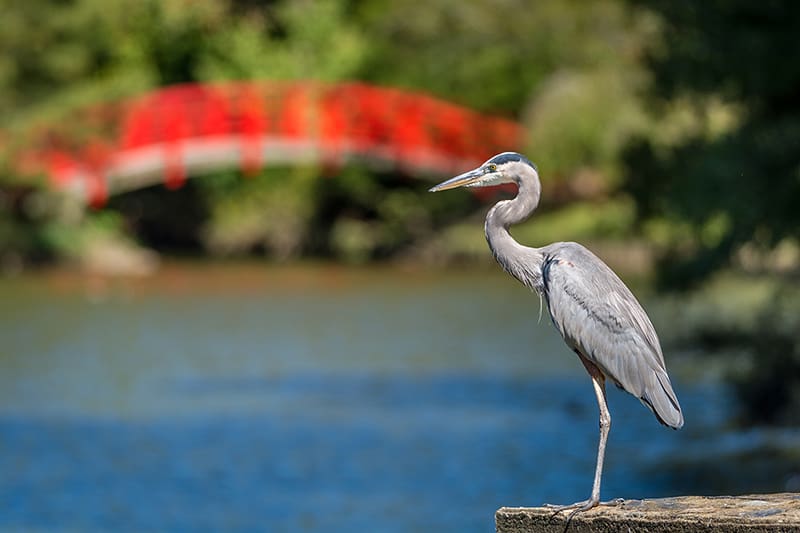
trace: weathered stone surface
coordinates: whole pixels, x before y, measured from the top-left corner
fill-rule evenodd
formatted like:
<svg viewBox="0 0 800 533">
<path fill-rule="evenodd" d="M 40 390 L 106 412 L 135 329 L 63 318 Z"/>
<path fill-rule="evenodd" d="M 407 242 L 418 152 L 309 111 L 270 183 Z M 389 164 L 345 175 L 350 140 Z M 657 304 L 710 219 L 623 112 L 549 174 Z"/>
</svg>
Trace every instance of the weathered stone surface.
<svg viewBox="0 0 800 533">
<path fill-rule="evenodd" d="M 701 497 L 697 496 L 688 496 L 647 500 L 626 500 L 615 506 L 602 506 L 587 512 L 577 514 L 569 524 L 568 531 L 575 533 L 590 532 L 606 533 L 617 532 L 681 533 L 700 532 L 750 533 L 757 532 L 800 532 L 800 494 L 792 493 L 762 495 Z M 569 512 L 556 513 L 546 508 L 513 508 L 503 507 L 495 513 L 497 533 L 563 533 Z"/>
</svg>

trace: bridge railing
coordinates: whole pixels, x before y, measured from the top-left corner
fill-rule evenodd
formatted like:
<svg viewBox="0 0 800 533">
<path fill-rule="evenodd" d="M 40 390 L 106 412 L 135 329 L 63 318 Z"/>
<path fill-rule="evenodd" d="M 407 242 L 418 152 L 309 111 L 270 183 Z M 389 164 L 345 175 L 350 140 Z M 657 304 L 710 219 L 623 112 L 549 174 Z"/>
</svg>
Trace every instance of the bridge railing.
<svg viewBox="0 0 800 533">
<path fill-rule="evenodd" d="M 92 204 L 101 205 L 109 195 L 164 181 L 168 188 L 180 187 L 188 177 L 211 169 L 234 165 L 251 175 L 264 165 L 315 163 L 335 167 L 355 158 L 392 165 L 407 173 L 451 173 L 470 167 L 498 152 L 518 148 L 522 143 L 523 129 L 513 121 L 482 114 L 426 95 L 354 82 L 333 84 L 309 81 L 288 82 L 240 82 L 180 85 L 159 89 L 128 101 L 98 105 L 76 111 L 66 123 L 40 133 L 24 157 L 38 164 L 38 170 L 47 174 L 53 187 L 73 191 Z"/>
</svg>

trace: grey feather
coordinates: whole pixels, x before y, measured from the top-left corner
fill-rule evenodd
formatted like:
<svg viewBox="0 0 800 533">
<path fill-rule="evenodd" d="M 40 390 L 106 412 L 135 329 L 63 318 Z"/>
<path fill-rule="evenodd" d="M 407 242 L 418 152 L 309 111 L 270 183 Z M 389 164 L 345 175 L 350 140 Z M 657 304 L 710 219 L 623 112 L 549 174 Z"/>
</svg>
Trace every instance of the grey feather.
<svg viewBox="0 0 800 533">
<path fill-rule="evenodd" d="M 570 347 L 579 351 L 602 371 L 607 378 L 639 399 L 652 410 L 660 422 L 677 429 L 683 425 L 682 412 L 666 371 L 663 355 L 655 329 L 647 315 L 633 294 L 608 266 L 583 246 L 575 243 L 555 243 L 543 248 L 543 279 L 544 293 L 552 321 Z"/>
</svg>

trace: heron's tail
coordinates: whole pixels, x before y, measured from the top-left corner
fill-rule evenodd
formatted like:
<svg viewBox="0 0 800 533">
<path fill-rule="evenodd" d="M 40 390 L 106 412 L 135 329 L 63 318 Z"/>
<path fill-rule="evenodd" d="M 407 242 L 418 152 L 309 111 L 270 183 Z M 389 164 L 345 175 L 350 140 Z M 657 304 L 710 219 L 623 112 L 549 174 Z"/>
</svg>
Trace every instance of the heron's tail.
<svg viewBox="0 0 800 533">
<path fill-rule="evenodd" d="M 681 407 L 673 390 L 668 376 L 665 370 L 659 368 L 650 373 L 644 393 L 640 399 L 645 405 L 651 409 L 661 424 L 677 429 L 681 428 L 684 423 Z"/>
</svg>

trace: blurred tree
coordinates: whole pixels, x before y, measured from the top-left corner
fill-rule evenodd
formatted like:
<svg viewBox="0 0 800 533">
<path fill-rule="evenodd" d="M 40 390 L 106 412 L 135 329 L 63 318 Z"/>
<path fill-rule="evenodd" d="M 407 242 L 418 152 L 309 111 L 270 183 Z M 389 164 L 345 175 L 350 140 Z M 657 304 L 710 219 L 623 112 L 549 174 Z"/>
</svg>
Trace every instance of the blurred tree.
<svg viewBox="0 0 800 533">
<path fill-rule="evenodd" d="M 542 0 L 532 4 L 519 0 L 476 1 L 430 0 L 424 6 L 410 1 L 292 0 L 33 0 L 7 0 L 0 23 L 0 116 L 10 141 L 24 143 L 25 133 L 42 123 L 61 124 L 77 135 L 81 125 L 64 119 L 73 108 L 104 101 L 116 100 L 166 84 L 227 79 L 355 79 L 425 91 L 481 110 L 521 118 L 530 129 L 526 150 L 541 166 L 551 203 L 582 197 L 593 203 L 605 202 L 619 173 L 620 149 L 633 134 L 653 129 L 636 93 L 647 77 L 640 65 L 643 46 L 654 30 L 652 17 L 617 0 Z M 181 197 L 197 227 L 185 228 L 170 208 L 150 208 L 147 222 L 120 224 L 135 231 L 150 228 L 143 240 L 152 243 L 152 227 L 174 227 L 175 240 L 185 235 L 186 244 L 224 253 L 248 253 L 265 247 L 281 257 L 314 251 L 336 253 L 337 246 L 355 257 L 384 257 L 402 250 L 451 217 L 422 213 L 421 206 L 437 209 L 417 185 L 397 173 L 368 176 L 376 183 L 369 202 L 363 202 L 362 187 L 309 186 L 308 169 L 282 169 L 250 182 L 214 175 L 200 181 Z M 282 203 L 295 208 L 296 218 L 286 231 L 263 211 Z M 464 215 L 478 203 L 466 198 L 452 213 Z M 342 246 L 311 242 L 320 231 Z M 147 193 L 148 202 L 159 202 L 159 191 Z M 14 176 L 0 172 L 0 183 L 7 183 Z M 269 185 L 268 175 L 281 180 L 280 186 Z M 332 182 L 353 185 L 347 175 Z M 126 202 L 115 202 L 109 209 L 122 209 Z M 624 205 L 625 198 L 614 198 L 613 205 Z M 255 230 L 259 224 L 275 228 Z"/>
<path fill-rule="evenodd" d="M 370 79 L 392 85 L 420 88 L 477 109 L 518 116 L 534 90 L 552 74 L 565 68 L 592 69 L 602 65 L 619 63 L 621 54 L 632 52 L 638 45 L 639 34 L 625 32 L 633 26 L 622 5 L 615 0 L 575 1 L 544 0 L 532 4 L 521 0 L 481 1 L 467 3 L 455 0 L 431 0 L 423 6 L 411 0 L 394 1 L 376 0 L 361 4 L 360 15 L 371 36 L 370 58 L 362 72 Z"/>
<path fill-rule="evenodd" d="M 687 298 L 684 294 L 672 301 L 680 302 L 681 310 L 679 344 L 707 355 L 714 355 L 723 361 L 723 374 L 735 396 L 740 424 L 800 425 L 800 306 L 800 288 L 770 280 L 747 280 L 748 286 L 743 290 L 744 281 L 731 276 L 726 281 L 724 276 L 716 278 Z"/>
<path fill-rule="evenodd" d="M 344 0 L 290 0 L 265 4 L 240 1 L 228 21 L 229 29 L 210 35 L 214 51 L 205 58 L 202 68 L 202 79 L 297 79 L 338 80 L 356 77 L 370 45 L 366 36 L 346 10 Z"/>
<path fill-rule="evenodd" d="M 755 3 L 745 0 L 706 2 L 672 2 L 665 0 L 631 0 L 631 4 L 655 11 L 661 19 L 661 39 L 649 46 L 648 63 L 654 77 L 652 98 L 661 111 L 681 100 L 693 110 L 699 125 L 686 136 L 661 144 L 656 137 L 642 138 L 628 150 L 626 188 L 637 200 L 639 218 L 649 222 L 661 220 L 683 231 L 675 232 L 661 263 L 661 282 L 671 286 L 686 286 L 728 263 L 745 242 L 766 250 L 787 238 L 796 239 L 800 229 L 800 211 L 796 207 L 800 191 L 800 63 L 790 59 L 800 48 L 797 37 L 800 31 L 800 3 L 772 0 Z M 732 119 L 720 121 L 713 109 L 721 104 L 734 111 Z"/>
<path fill-rule="evenodd" d="M 77 105 L 109 100 L 136 93 L 158 85 L 196 79 L 199 60 L 207 51 L 202 34 L 224 28 L 221 8 L 212 0 L 189 2 L 178 0 L 157 1 L 111 0 L 76 0 L 69 2 L 55 0 L 9 1 L 4 7 L 4 14 L 0 21 L 0 115 L 4 120 L 4 127 L 14 124 L 30 127 L 32 121 L 43 114 L 50 116 Z"/>
<path fill-rule="evenodd" d="M 631 136 L 649 130 L 650 124 L 637 93 L 647 78 L 641 64 L 643 46 L 655 29 L 653 18 L 640 10 L 632 10 L 618 0 L 575 1 L 543 0 L 533 3 L 515 0 L 463 2 L 454 0 L 430 0 L 420 7 L 419 2 L 378 0 L 361 4 L 359 11 L 372 45 L 361 75 L 376 82 L 422 89 L 477 109 L 518 117 L 528 126 L 529 136 L 525 149 L 547 176 L 545 188 L 564 183 L 568 197 L 596 194 L 611 187 L 620 175 L 620 152 Z M 551 193 L 545 196 L 551 201 L 559 196 Z"/>
<path fill-rule="evenodd" d="M 343 0 L 322 1 L 294 0 L 258 6 L 221 0 L 35 0 L 29 1 L 9 0 L 0 19 L 0 115 L 6 129 L 14 123 L 29 127 L 34 119 L 43 114 L 49 119 L 79 105 L 112 100 L 156 87 L 176 83 L 224 79 L 278 79 L 295 78 L 340 79 L 354 76 L 367 46 L 364 38 L 344 15 Z"/>
</svg>

